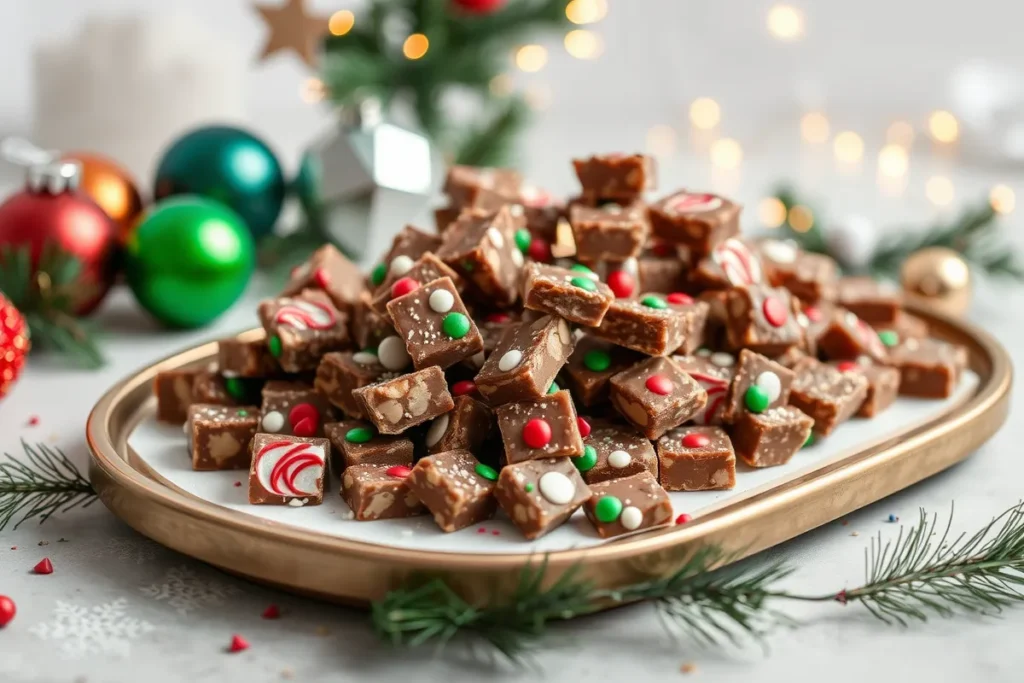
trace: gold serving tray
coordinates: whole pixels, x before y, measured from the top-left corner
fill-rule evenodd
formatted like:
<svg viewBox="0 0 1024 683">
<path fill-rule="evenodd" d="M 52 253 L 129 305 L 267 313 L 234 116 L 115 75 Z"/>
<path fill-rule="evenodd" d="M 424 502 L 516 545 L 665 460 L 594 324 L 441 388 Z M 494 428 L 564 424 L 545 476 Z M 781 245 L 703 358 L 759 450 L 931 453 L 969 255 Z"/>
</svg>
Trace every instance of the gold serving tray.
<svg viewBox="0 0 1024 683">
<path fill-rule="evenodd" d="M 161 360 L 112 387 L 98 402 L 89 417 L 85 433 L 91 451 L 90 478 L 102 501 L 112 512 L 141 533 L 170 548 L 251 580 L 335 601 L 365 605 L 416 574 L 443 575 L 469 600 L 498 600 L 513 591 L 523 564 L 541 560 L 524 552 L 482 555 L 407 550 L 333 537 L 261 519 L 204 501 L 158 481 L 127 445 L 132 428 L 156 410 L 150 387 L 157 372 L 207 363 L 216 356 L 216 343 L 208 343 Z M 1007 417 L 1013 367 L 1005 350 L 991 335 L 966 323 L 913 307 L 911 311 L 927 320 L 935 336 L 964 345 L 969 351 L 969 367 L 981 378 L 974 393 L 939 417 L 888 438 L 881 443 L 736 502 L 728 503 L 685 524 L 586 549 L 556 551 L 547 555 L 547 581 L 553 581 L 574 566 L 599 587 L 611 588 L 671 572 L 690 553 L 701 546 L 714 545 L 738 559 L 770 547 L 829 522 L 935 474 L 968 457 L 997 431 Z M 255 329 L 241 336 L 260 334 Z"/>
</svg>

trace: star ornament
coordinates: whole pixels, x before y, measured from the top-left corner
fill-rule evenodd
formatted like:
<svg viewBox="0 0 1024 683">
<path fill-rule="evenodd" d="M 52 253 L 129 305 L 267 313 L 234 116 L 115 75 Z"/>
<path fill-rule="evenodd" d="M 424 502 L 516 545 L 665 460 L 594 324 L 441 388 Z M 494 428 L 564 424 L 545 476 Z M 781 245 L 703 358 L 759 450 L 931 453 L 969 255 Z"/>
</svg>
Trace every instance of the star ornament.
<svg viewBox="0 0 1024 683">
<path fill-rule="evenodd" d="M 284 5 L 256 5 L 255 7 L 267 25 L 270 32 L 260 56 L 261 61 L 280 51 L 293 51 L 309 66 L 315 66 L 319 52 L 320 41 L 327 32 L 329 18 L 325 16 L 313 15 L 305 8 L 305 0 L 285 0 Z"/>
</svg>

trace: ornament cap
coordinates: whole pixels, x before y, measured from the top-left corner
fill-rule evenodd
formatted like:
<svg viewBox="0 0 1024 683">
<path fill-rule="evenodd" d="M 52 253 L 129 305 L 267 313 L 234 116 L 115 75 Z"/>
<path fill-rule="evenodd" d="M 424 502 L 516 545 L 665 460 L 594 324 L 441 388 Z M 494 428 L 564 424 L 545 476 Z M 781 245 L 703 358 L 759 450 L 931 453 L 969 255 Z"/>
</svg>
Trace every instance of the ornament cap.
<svg viewBox="0 0 1024 683">
<path fill-rule="evenodd" d="M 26 186 L 30 191 L 57 194 L 76 189 L 80 184 L 82 168 L 78 161 L 59 159 L 56 152 L 45 150 L 21 138 L 9 137 L 0 142 L 0 156 L 11 163 L 26 168 Z"/>
</svg>

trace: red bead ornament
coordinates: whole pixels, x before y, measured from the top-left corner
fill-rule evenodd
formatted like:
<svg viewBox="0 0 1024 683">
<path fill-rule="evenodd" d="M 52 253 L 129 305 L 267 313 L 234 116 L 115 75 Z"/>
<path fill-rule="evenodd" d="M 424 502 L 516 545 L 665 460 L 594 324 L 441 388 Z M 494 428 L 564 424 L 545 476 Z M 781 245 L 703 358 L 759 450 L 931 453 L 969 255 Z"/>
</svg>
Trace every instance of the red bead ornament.
<svg viewBox="0 0 1024 683">
<path fill-rule="evenodd" d="M 456 397 L 459 396 L 468 395 L 476 392 L 476 383 L 472 380 L 461 380 L 452 384 L 451 389 L 451 394 Z"/>
<path fill-rule="evenodd" d="M 6 395 L 17 379 L 21 372 L 31 345 L 30 343 L 28 327 L 23 315 L 0 293 L 0 398 Z"/>
<path fill-rule="evenodd" d="M 663 395 L 669 395 L 673 389 L 673 383 L 667 376 L 655 374 L 647 378 L 645 385 L 648 390 L 656 394 Z"/>
<path fill-rule="evenodd" d="M 617 298 L 626 298 L 634 294 L 636 287 L 635 278 L 628 272 L 624 270 L 617 270 L 610 273 L 607 278 L 607 283 Z"/>
<path fill-rule="evenodd" d="M 710 438 L 704 434 L 698 433 L 689 433 L 682 440 L 682 445 L 687 448 L 700 448 L 706 446 L 710 443 Z"/>
<path fill-rule="evenodd" d="M 675 522 L 677 525 L 684 524 L 690 522 L 692 518 L 689 514 L 683 513 L 677 516 Z"/>
<path fill-rule="evenodd" d="M 855 370 L 859 368 L 859 366 L 856 362 L 852 361 L 842 361 L 836 366 L 839 371 L 843 372 L 847 372 Z"/>
<path fill-rule="evenodd" d="M 466 13 L 479 14 L 485 15 L 494 13 L 505 5 L 505 0 L 452 0 L 452 5 L 456 8 Z"/>
<path fill-rule="evenodd" d="M 324 268 L 320 267 L 313 272 L 312 279 L 317 286 L 322 289 L 327 289 L 331 283 L 329 274 Z"/>
<path fill-rule="evenodd" d="M 385 471 L 386 475 L 391 477 L 403 479 L 408 477 L 411 473 L 411 467 L 404 465 L 389 466 Z"/>
<path fill-rule="evenodd" d="M 6 596 L 0 595 L 0 628 L 3 628 L 13 620 L 16 614 L 16 606 L 13 600 Z"/>
<path fill-rule="evenodd" d="M 788 316 L 786 308 L 782 301 L 773 297 L 767 297 L 762 304 L 762 313 L 769 324 L 775 327 L 781 327 L 786 323 Z"/>
<path fill-rule="evenodd" d="M 502 324 L 509 322 L 511 318 L 508 314 L 504 313 L 490 313 L 485 318 L 485 322 L 489 323 Z"/>
<path fill-rule="evenodd" d="M 525 443 L 531 448 L 542 448 L 550 443 L 552 436 L 551 428 L 546 420 L 539 418 L 535 418 L 528 421 L 524 426 L 522 432 L 522 437 Z"/>
<path fill-rule="evenodd" d="M 681 305 L 688 305 L 693 303 L 694 299 L 685 293 L 675 292 L 667 295 L 666 299 L 669 303 Z"/>
<path fill-rule="evenodd" d="M 274 604 L 270 604 L 264 611 L 261 616 L 265 619 L 279 619 L 281 615 L 279 607 Z"/>
<path fill-rule="evenodd" d="M 241 636 L 236 634 L 232 636 L 231 642 L 229 646 L 229 652 L 236 653 L 246 650 L 250 647 L 249 643 Z"/>
<path fill-rule="evenodd" d="M 54 569 L 52 564 L 49 558 L 44 558 L 33 567 L 33 572 L 42 575 L 48 575 L 53 573 Z"/>
<path fill-rule="evenodd" d="M 589 422 L 582 417 L 577 417 L 577 421 L 578 429 L 581 435 L 581 437 L 585 438 L 590 435 L 591 431 L 591 426 Z"/>
<path fill-rule="evenodd" d="M 550 243 L 545 239 L 537 237 L 532 240 L 527 251 L 528 255 L 532 260 L 543 263 L 548 263 L 551 259 L 551 250 Z"/>
<path fill-rule="evenodd" d="M 411 293 L 420 287 L 420 283 L 415 279 L 408 277 L 402 277 L 393 284 L 391 290 L 391 298 L 396 298 Z"/>
</svg>

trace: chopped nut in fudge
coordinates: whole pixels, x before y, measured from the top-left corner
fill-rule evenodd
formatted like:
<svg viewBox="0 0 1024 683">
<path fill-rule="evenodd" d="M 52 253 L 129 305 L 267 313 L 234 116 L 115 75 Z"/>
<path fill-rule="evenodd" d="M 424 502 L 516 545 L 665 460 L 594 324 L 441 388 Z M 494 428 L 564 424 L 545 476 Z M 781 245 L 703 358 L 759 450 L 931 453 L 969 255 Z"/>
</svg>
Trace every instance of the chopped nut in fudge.
<svg viewBox="0 0 1024 683">
<path fill-rule="evenodd" d="M 360 418 L 365 416 L 362 406 L 354 396 L 353 391 L 379 381 L 397 376 L 396 372 L 390 371 L 382 365 L 376 352 L 364 351 L 355 352 L 334 352 L 325 354 L 321 359 L 314 382 L 315 389 L 332 404 L 351 417 Z M 391 337 L 401 344 L 404 354 L 404 345 L 398 337 Z"/>
<path fill-rule="evenodd" d="M 407 480 L 411 490 L 431 513 L 438 526 L 445 532 L 452 532 L 492 517 L 497 506 L 494 495 L 498 474 L 494 469 L 479 462 L 469 451 L 455 450 L 427 456 L 417 462 Z"/>
<path fill-rule="evenodd" d="M 661 485 L 668 491 L 686 491 L 731 489 L 735 487 L 736 460 L 732 442 L 723 429 L 711 426 L 684 426 L 673 429 L 658 439 L 656 443 Z"/>
<path fill-rule="evenodd" d="M 667 431 L 689 419 L 703 408 L 707 401 L 707 392 L 672 360 L 655 356 L 616 375 L 611 380 L 611 401 L 617 411 L 649 439 L 656 439 Z"/>
<path fill-rule="evenodd" d="M 672 523 L 673 509 L 669 496 L 651 473 L 645 471 L 628 477 L 605 481 L 591 485 L 591 497 L 584 505 L 584 512 L 602 538 L 610 538 L 637 531 L 652 529 Z"/>
<path fill-rule="evenodd" d="M 494 407 L 508 402 L 536 399 L 545 396 L 555 377 L 572 352 L 573 340 L 567 323 L 562 319 L 551 316 L 545 316 L 533 321 L 523 321 L 508 327 L 494 350 L 487 358 L 475 379 L 476 386 L 481 395 Z"/>
<path fill-rule="evenodd" d="M 408 481 L 411 467 L 404 465 L 353 465 L 346 468 L 342 477 L 341 495 L 351 510 L 356 520 L 365 521 L 393 518 L 402 518 L 423 514 L 426 510 L 410 487 Z"/>
<path fill-rule="evenodd" d="M 423 423 L 451 410 L 454 406 L 443 371 L 436 365 L 421 370 L 389 379 L 355 390 L 353 394 L 359 402 L 366 416 L 382 434 L 398 434 L 413 426 Z"/>
<path fill-rule="evenodd" d="M 260 421 L 259 407 L 253 406 L 227 406 L 208 404 L 194 404 L 189 407 L 185 430 L 188 437 L 188 447 L 193 469 L 199 471 L 249 469 L 249 443 L 258 430 Z"/>
<path fill-rule="evenodd" d="M 569 458 L 546 458 L 507 465 L 500 472 L 495 495 L 502 509 L 528 540 L 536 539 L 561 525 L 591 496 L 590 490 Z"/>
</svg>

